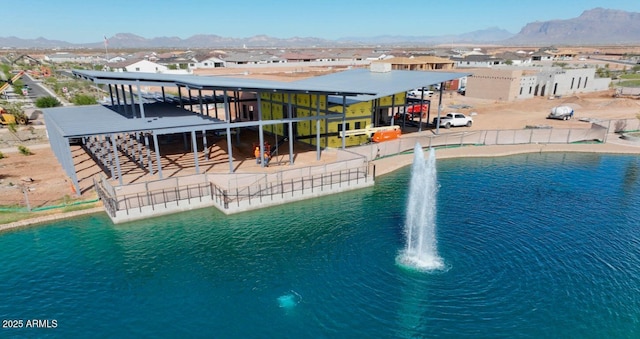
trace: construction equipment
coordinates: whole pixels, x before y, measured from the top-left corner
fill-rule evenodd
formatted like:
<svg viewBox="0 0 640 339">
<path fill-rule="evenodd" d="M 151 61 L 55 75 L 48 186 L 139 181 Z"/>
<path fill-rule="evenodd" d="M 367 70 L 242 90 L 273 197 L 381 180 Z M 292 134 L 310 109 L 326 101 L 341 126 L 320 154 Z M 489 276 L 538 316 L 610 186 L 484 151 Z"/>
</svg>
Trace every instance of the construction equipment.
<svg viewBox="0 0 640 339">
<path fill-rule="evenodd" d="M 26 115 L 22 114 L 15 114 L 7 112 L 4 108 L 0 107 L 0 124 L 5 125 L 10 125 L 15 124 L 26 125 L 28 122 L 28 118 Z"/>
<path fill-rule="evenodd" d="M 42 65 L 39 70 L 28 70 L 29 75 L 39 78 L 44 77 L 48 77 L 52 75 L 51 70 L 49 67 Z"/>
<path fill-rule="evenodd" d="M 401 133 L 400 126 L 395 125 L 393 126 L 389 126 L 373 127 L 372 125 L 368 125 L 363 129 L 349 130 L 345 132 L 340 132 L 340 136 L 349 136 L 366 135 L 370 139 L 375 142 L 380 142 L 395 139 L 400 137 Z"/>
<path fill-rule="evenodd" d="M 5 84 L 0 85 L 0 93 L 3 93 L 7 88 L 24 75 L 25 72 L 23 71 L 19 71 L 18 73 L 9 80 L 4 83 Z"/>
</svg>

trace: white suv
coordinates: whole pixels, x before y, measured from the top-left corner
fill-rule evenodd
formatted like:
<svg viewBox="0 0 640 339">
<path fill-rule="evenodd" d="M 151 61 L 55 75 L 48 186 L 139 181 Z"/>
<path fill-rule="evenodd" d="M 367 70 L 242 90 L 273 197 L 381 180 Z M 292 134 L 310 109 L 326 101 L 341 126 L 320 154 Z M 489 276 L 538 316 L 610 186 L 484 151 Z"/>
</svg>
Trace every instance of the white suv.
<svg viewBox="0 0 640 339">
<path fill-rule="evenodd" d="M 434 93 L 433 91 L 421 88 L 419 88 L 407 92 L 407 95 L 411 97 L 419 98 L 423 97 L 423 91 L 424 93 L 424 97 L 431 97 Z"/>
</svg>

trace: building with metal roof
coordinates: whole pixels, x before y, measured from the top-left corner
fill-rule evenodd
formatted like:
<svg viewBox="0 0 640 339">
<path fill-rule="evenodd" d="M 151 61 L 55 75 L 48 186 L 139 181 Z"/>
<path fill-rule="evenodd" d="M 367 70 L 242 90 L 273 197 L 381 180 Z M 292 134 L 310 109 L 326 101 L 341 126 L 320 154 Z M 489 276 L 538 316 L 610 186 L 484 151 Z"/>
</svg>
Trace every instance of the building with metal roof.
<svg viewBox="0 0 640 339">
<path fill-rule="evenodd" d="M 194 172 L 201 173 L 198 154 L 208 148 L 207 134 L 225 135 L 230 175 L 234 173 L 234 146 L 246 135 L 257 130 L 260 154 L 265 153 L 265 134 L 273 135 L 281 142 L 288 142 L 290 164 L 294 163 L 294 140 L 315 146 L 318 160 L 324 148 L 341 148 L 362 143 L 367 137 L 341 131 L 357 131 L 367 126 L 394 126 L 394 114 L 410 103 L 406 99 L 406 90 L 442 83 L 468 75 L 463 73 L 354 69 L 346 71 L 290 82 L 284 82 L 241 78 L 123 72 L 119 73 L 82 70 L 73 70 L 74 75 L 102 86 L 109 92 L 110 104 L 103 105 L 51 108 L 44 110 L 45 122 L 53 152 L 76 188 L 76 193 L 80 191 L 71 149 L 72 144 L 80 144 L 113 180 L 118 180 L 121 185 L 125 184 L 119 160 L 124 155 L 150 174 L 162 179 L 162 137 L 181 135 L 185 146 L 185 154 L 193 153 Z M 161 89 L 152 95 L 140 90 L 150 86 Z"/>
</svg>

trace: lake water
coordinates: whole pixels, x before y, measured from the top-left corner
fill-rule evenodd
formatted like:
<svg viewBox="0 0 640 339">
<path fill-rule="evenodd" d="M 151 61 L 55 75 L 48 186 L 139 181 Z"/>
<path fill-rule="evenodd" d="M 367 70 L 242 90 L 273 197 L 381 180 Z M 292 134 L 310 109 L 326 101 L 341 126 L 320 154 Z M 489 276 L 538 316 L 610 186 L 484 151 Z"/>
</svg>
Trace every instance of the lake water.
<svg viewBox="0 0 640 339">
<path fill-rule="evenodd" d="M 112 225 L 106 215 L 99 214 L 0 234 L 0 315 L 3 320 L 49 320 L 50 328 L 0 328 L 0 337 L 12 336 L 284 338 L 308 338 L 327 337 L 352 338 L 488 337 L 623 338 L 640 337 L 640 159 L 636 156 L 546 153 L 494 158 L 438 160 L 437 246 L 445 268 L 429 272 L 411 271 L 396 264 L 396 257 L 405 246 L 404 225 L 410 167 L 379 178 L 373 188 L 226 217 L 212 208 L 120 225 Z"/>
</svg>

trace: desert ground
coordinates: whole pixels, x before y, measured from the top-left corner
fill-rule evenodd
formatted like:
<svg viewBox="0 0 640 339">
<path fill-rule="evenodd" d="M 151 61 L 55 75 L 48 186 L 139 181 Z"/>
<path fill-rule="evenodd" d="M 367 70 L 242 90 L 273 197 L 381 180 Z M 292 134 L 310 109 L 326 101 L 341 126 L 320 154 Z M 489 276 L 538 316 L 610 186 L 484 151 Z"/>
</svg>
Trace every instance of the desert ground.
<svg viewBox="0 0 640 339">
<path fill-rule="evenodd" d="M 83 173 L 80 177 L 82 194 L 79 198 L 75 196 L 68 179 L 48 145 L 46 134 L 42 121 L 38 120 L 25 127 L 20 127 L 16 134 L 5 128 L 0 128 L 0 150 L 4 156 L 0 161 L 0 206 L 25 207 L 27 197 L 31 208 L 60 204 L 73 200 L 88 200 L 95 199 L 95 194 L 92 189 L 92 177 L 101 172 L 90 159 L 82 158 L 82 153 L 75 154 L 77 167 L 82 167 Z M 613 89 L 606 91 L 552 99 L 540 97 L 512 102 L 500 102 L 470 98 L 454 92 L 444 92 L 442 100 L 442 114 L 457 111 L 474 116 L 474 124 L 471 128 L 462 127 L 471 130 L 521 129 L 532 126 L 540 126 L 556 128 L 589 128 L 589 119 L 601 119 L 636 118 L 640 113 L 640 101 L 636 98 L 615 98 Z M 568 105 L 575 109 L 574 119 L 566 121 L 545 119 L 550 109 L 559 105 Z M 19 145 L 25 145 L 34 154 L 25 156 L 17 150 Z M 460 132 L 459 127 L 449 130 L 441 129 L 439 133 L 451 133 Z M 431 102 L 439 102 L 438 94 L 435 94 Z"/>
</svg>

